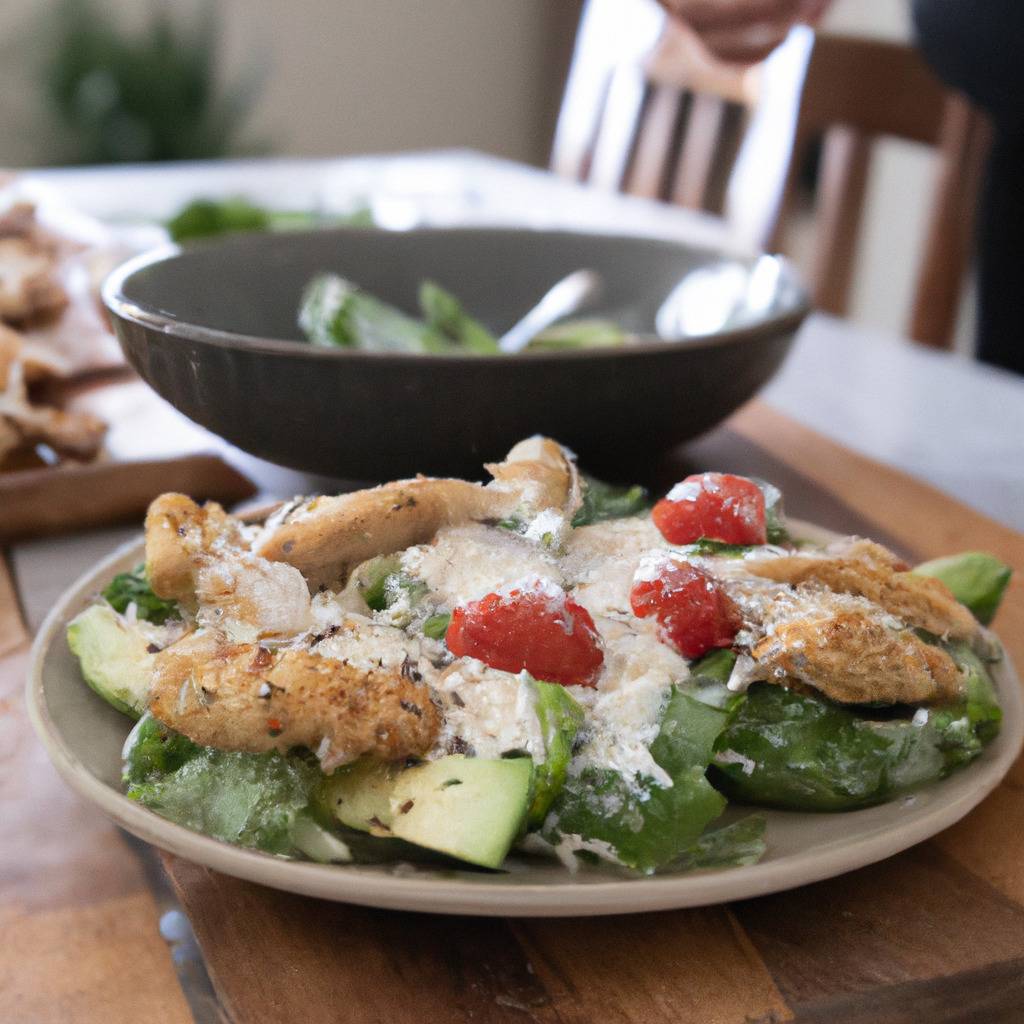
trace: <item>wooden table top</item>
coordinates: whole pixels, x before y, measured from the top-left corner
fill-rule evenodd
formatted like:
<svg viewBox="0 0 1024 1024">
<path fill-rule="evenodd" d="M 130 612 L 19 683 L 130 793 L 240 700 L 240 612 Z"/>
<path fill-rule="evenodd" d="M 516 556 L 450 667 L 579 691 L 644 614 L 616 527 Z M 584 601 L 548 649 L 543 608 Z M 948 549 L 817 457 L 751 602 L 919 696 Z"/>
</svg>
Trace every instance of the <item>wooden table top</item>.
<svg viewBox="0 0 1024 1024">
<path fill-rule="evenodd" d="M 158 928 L 169 897 L 149 854 L 69 793 L 49 767 L 25 720 L 22 691 L 27 632 L 13 613 L 17 600 L 11 587 L 0 591 L 0 707 L 0 785 L 5 827 L 0 834 L 0 921 L 5 939 L 0 971 L 5 1021 L 95 1024 L 138 1020 L 265 1022 L 409 1021 L 670 1022 L 681 1024 L 952 1022 L 1024 1020 L 1024 866 L 1018 847 L 1024 828 L 1024 765 L 1017 764 L 1004 784 L 964 821 L 931 840 L 883 863 L 794 891 L 722 907 L 602 919 L 512 920 L 405 914 L 332 904 L 276 892 L 167 857 L 164 865 L 198 940 L 215 997 L 183 940 L 174 949 L 180 972 Z M 967 547 L 987 548 L 1012 564 L 1024 567 L 1024 537 L 926 486 L 836 445 L 762 404 L 753 402 L 713 434 L 681 451 L 663 470 L 671 478 L 697 467 L 715 467 L 773 478 L 784 490 L 791 513 L 840 529 L 871 533 L 923 558 Z M 996 624 L 1013 656 L 1024 664 L 1024 584 L 1016 578 Z M 183 931 L 172 910 L 164 932 Z"/>
</svg>

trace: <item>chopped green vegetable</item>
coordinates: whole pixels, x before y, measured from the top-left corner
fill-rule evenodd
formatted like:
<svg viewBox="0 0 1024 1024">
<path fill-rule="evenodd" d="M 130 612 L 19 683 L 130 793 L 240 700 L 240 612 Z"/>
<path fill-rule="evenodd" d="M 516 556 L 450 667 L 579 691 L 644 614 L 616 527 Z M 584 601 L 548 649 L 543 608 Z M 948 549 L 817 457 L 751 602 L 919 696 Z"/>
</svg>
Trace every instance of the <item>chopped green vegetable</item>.
<svg viewBox="0 0 1024 1024">
<path fill-rule="evenodd" d="M 155 748 L 152 736 L 146 736 L 143 751 L 129 753 L 125 776 L 129 779 L 128 796 L 175 823 L 228 842 L 277 854 L 293 854 L 298 848 L 293 833 L 299 814 L 308 807 L 321 773 L 315 762 L 274 752 L 257 754 L 198 748 L 193 752 L 184 747 L 163 747 L 171 753 L 150 752 Z M 162 773 L 151 768 L 163 755 L 170 768 L 177 756 L 186 758 L 177 767 Z M 141 776 L 144 781 L 130 781 Z"/>
<path fill-rule="evenodd" d="M 994 617 L 1012 575 L 1012 569 L 993 556 L 984 552 L 972 551 L 937 559 L 921 564 L 913 570 L 915 574 L 939 579 L 947 586 L 957 600 L 966 606 L 982 624 L 988 625 Z"/>
<path fill-rule="evenodd" d="M 535 336 L 527 346 L 531 349 L 559 351 L 583 348 L 607 348 L 620 347 L 627 342 L 629 336 L 616 322 L 600 319 L 577 319 L 562 322 L 546 329 Z"/>
<path fill-rule="evenodd" d="M 706 556 L 733 557 L 741 557 L 747 552 L 753 549 L 752 546 L 731 544 L 705 537 L 701 537 L 695 542 L 686 546 L 686 552 Z"/>
<path fill-rule="evenodd" d="M 545 744 L 546 757 L 543 763 L 535 767 L 533 795 L 528 817 L 528 825 L 534 829 L 541 826 L 553 802 L 564 786 L 576 736 L 584 721 L 584 710 L 562 685 L 536 681 L 534 685 L 537 691 L 536 710 Z"/>
<path fill-rule="evenodd" d="M 135 785 L 157 781 L 164 776 L 173 773 L 201 752 L 201 748 L 185 737 L 171 730 L 147 712 L 136 724 L 129 738 L 124 766 L 124 780 L 131 785 Z"/>
<path fill-rule="evenodd" d="M 338 225 L 357 227 L 375 227 L 370 208 L 362 207 L 344 215 L 324 215 L 311 211 L 286 211 L 269 209 L 252 203 L 243 197 L 236 196 L 220 200 L 201 198 L 189 203 L 167 222 L 166 227 L 172 239 L 179 242 L 229 233 L 249 231 L 277 231 L 300 230 Z"/>
<path fill-rule="evenodd" d="M 723 811 L 726 801 L 709 783 L 704 775 L 713 751 L 715 740 L 727 722 L 727 713 L 700 702 L 675 688 L 663 714 L 659 735 L 650 747 L 653 760 L 672 778 L 672 787 L 658 786 L 653 779 L 628 780 L 613 770 L 587 766 L 577 774 L 571 774 L 545 822 L 542 837 L 556 845 L 566 836 L 579 836 L 585 841 L 607 844 L 624 865 L 648 872 L 674 860 L 695 844 L 707 825 Z"/>
<path fill-rule="evenodd" d="M 998 731 L 1001 715 L 992 681 L 982 662 L 965 647 L 948 648 L 966 673 L 965 700 L 952 705 L 919 711 L 914 718 L 912 708 L 885 709 L 874 715 L 837 705 L 820 698 L 769 684 L 754 684 L 717 743 L 712 779 L 728 796 L 751 803 L 801 810 L 842 811 L 880 803 L 903 791 L 943 778 L 953 769 L 974 759 Z"/>
<path fill-rule="evenodd" d="M 351 282 L 335 274 L 320 274 L 307 285 L 302 297 L 299 314 L 299 325 L 313 344 L 330 347 L 335 346 L 382 352 L 443 352 L 451 350 L 451 345 L 444 336 L 388 304 L 370 295 Z"/>
<path fill-rule="evenodd" d="M 425 636 L 430 638 L 439 640 L 444 638 L 451 620 L 451 615 L 448 613 L 438 613 L 427 618 L 423 623 L 422 630 Z"/>
<path fill-rule="evenodd" d="M 533 765 L 529 758 L 484 759 L 455 754 L 405 768 L 365 760 L 338 770 L 318 787 L 317 806 L 351 828 L 366 830 L 378 835 L 389 836 L 483 867 L 499 868 L 525 821 L 532 789 Z"/>
<path fill-rule="evenodd" d="M 767 544 L 786 544 L 791 542 L 792 538 L 786 526 L 782 492 L 773 484 L 760 478 L 749 477 L 761 490 L 765 501 L 766 533 Z"/>
<path fill-rule="evenodd" d="M 404 596 L 408 597 L 409 605 L 413 606 L 427 591 L 426 584 L 401 570 L 399 559 L 395 556 L 383 556 L 372 561 L 362 569 L 356 585 L 367 605 L 374 611 L 381 611 L 391 608 Z"/>
<path fill-rule="evenodd" d="M 766 819 L 760 815 L 751 815 L 729 825 L 706 832 L 696 843 L 673 862 L 672 867 L 681 870 L 717 869 L 750 865 L 758 863 L 766 851 L 765 833 L 767 826 Z"/>
<path fill-rule="evenodd" d="M 610 484 L 584 474 L 583 479 L 585 487 L 581 506 L 574 516 L 572 526 L 579 527 L 611 519 L 633 516 L 644 512 L 648 506 L 648 497 L 646 489 L 638 485 L 626 487 Z"/>
<path fill-rule="evenodd" d="M 730 712 L 744 699 L 744 694 L 728 690 L 727 684 L 736 660 L 736 654 L 727 648 L 712 652 L 690 665 L 690 677 L 680 685 L 685 692 L 702 703 Z"/>
<path fill-rule="evenodd" d="M 165 623 L 168 619 L 181 617 L 178 605 L 174 602 L 159 598 L 152 591 L 143 564 L 128 572 L 118 574 L 102 592 L 103 598 L 117 611 L 123 614 L 130 604 L 134 603 L 137 617 L 159 625 Z"/>
<path fill-rule="evenodd" d="M 224 233 L 240 231 L 262 231 L 270 228 L 271 216 L 269 211 L 253 204 L 240 196 L 221 200 L 197 199 L 188 204 L 166 223 L 168 231 L 175 242 L 219 235 Z"/>
<path fill-rule="evenodd" d="M 705 655 L 690 666 L 691 676 L 716 681 L 722 683 L 727 683 L 730 677 L 737 658 L 736 653 L 729 649 L 719 649 Z"/>
<path fill-rule="evenodd" d="M 419 301 L 427 326 L 446 338 L 455 346 L 468 352 L 483 354 L 494 354 L 500 352 L 497 340 L 480 322 L 467 314 L 459 300 L 453 295 L 432 281 L 424 281 L 420 286 Z"/>
</svg>

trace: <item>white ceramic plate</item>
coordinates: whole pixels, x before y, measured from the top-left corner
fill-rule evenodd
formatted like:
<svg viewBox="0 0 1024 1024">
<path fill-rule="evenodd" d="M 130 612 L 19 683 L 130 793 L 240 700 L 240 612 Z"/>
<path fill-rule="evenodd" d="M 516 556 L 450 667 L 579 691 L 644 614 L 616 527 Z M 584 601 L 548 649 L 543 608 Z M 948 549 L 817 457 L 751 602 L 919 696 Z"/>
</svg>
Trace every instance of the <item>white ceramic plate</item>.
<svg viewBox="0 0 1024 1024">
<path fill-rule="evenodd" d="M 459 914 L 530 916 L 600 915 L 698 906 L 771 893 L 831 877 L 883 859 L 924 840 L 959 820 L 997 786 L 1020 752 L 1024 728 L 1020 685 L 1008 660 L 995 667 L 1004 716 L 1001 733 L 972 765 L 943 781 L 888 804 L 849 813 L 819 814 L 766 810 L 768 853 L 754 866 L 711 871 L 624 877 L 582 868 L 573 876 L 557 863 L 512 856 L 507 873 L 486 873 L 410 866 L 324 865 L 288 860 L 226 844 L 178 826 L 126 798 L 121 790 L 121 750 L 131 722 L 108 706 L 85 685 L 65 640 L 65 625 L 117 573 L 142 561 L 143 545 L 137 541 L 113 553 L 78 582 L 59 601 L 46 620 L 35 643 L 28 686 L 31 719 L 56 768 L 70 785 L 131 833 L 170 852 L 222 872 L 268 886 L 327 899 L 387 908 Z M 796 530 L 803 536 L 824 536 L 822 530 L 800 524 Z M 742 809 L 726 812 L 735 818 Z"/>
</svg>

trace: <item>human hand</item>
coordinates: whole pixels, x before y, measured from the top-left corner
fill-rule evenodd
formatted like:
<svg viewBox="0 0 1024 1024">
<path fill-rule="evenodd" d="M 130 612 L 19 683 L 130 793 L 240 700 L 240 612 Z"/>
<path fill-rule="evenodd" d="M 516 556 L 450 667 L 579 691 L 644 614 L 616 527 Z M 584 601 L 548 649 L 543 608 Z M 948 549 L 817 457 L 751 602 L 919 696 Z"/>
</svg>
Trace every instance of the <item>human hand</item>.
<svg viewBox="0 0 1024 1024">
<path fill-rule="evenodd" d="M 669 13 L 684 22 L 698 37 L 713 57 L 727 63 L 752 64 L 763 60 L 783 41 L 791 28 L 798 22 L 815 23 L 832 0 L 659 0 Z"/>
</svg>

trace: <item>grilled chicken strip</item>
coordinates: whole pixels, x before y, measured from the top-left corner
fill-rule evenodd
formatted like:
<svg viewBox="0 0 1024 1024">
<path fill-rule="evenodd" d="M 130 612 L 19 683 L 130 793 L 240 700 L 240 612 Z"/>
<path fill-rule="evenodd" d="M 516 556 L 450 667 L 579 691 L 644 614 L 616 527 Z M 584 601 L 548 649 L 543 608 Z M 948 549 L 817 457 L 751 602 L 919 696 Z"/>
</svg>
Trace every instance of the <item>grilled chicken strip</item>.
<svg viewBox="0 0 1024 1024">
<path fill-rule="evenodd" d="M 103 422 L 88 413 L 68 412 L 45 405 L 35 405 L 30 402 L 27 384 L 59 369 L 59 365 L 40 356 L 38 348 L 25 344 L 20 335 L 0 324 L 0 460 L 12 452 L 29 449 L 35 444 L 45 443 L 61 456 L 82 461 L 90 461 L 98 454 L 107 430 Z"/>
<path fill-rule="evenodd" d="M 866 540 L 855 539 L 835 546 L 822 554 L 799 554 L 743 561 L 743 569 L 761 577 L 791 584 L 816 583 L 838 592 L 864 597 L 909 624 L 939 636 L 972 641 L 979 632 L 977 623 L 969 611 L 956 601 L 945 585 L 937 579 L 916 576 L 893 554 L 882 546 Z"/>
<path fill-rule="evenodd" d="M 146 516 L 146 570 L 153 592 L 163 598 L 177 601 L 192 611 L 201 606 L 200 620 L 219 627 L 237 623 L 236 632 L 243 632 L 246 625 L 253 637 L 290 636 L 305 631 L 311 623 L 309 591 L 300 573 L 289 565 L 268 561 L 250 552 L 239 523 L 212 501 L 201 507 L 184 495 L 167 493 L 153 501 Z"/>
<path fill-rule="evenodd" d="M 56 278 L 56 265 L 53 253 L 28 237 L 0 237 L 0 319 L 9 322 L 23 323 L 38 317 L 51 316 L 63 309 L 68 303 L 67 293 Z"/>
<path fill-rule="evenodd" d="M 417 478 L 334 497 L 317 497 L 290 511 L 281 524 L 272 527 L 256 548 L 261 556 L 298 567 L 312 588 L 343 585 L 352 569 L 374 556 L 384 555 L 430 541 L 441 527 L 475 521 L 500 520 L 515 515 L 533 515 L 546 509 L 556 509 L 570 516 L 579 506 L 581 495 L 576 466 L 559 445 L 546 438 L 531 438 L 514 446 L 503 463 L 487 466 L 495 480 L 487 486 L 455 479 Z"/>
<path fill-rule="evenodd" d="M 326 773 L 365 754 L 391 762 L 423 754 L 431 747 L 441 726 L 441 715 L 431 701 L 427 687 L 393 670 L 366 670 L 298 649 L 272 651 L 256 644 L 229 644 L 214 631 L 199 631 L 188 635 L 159 653 L 148 705 L 154 717 L 199 744 L 225 750 L 259 752 L 303 746 L 315 751 Z"/>
<path fill-rule="evenodd" d="M 750 651 L 755 665 L 748 669 L 748 678 L 780 683 L 793 679 L 840 703 L 942 703 L 956 699 L 960 695 L 961 673 L 948 653 L 919 639 L 912 631 L 894 627 L 877 614 L 857 607 L 849 598 L 833 609 L 812 609 L 775 625 Z"/>
</svg>

